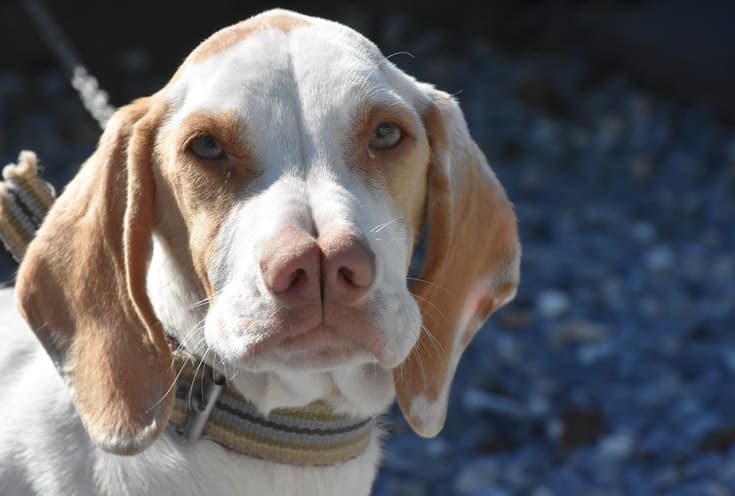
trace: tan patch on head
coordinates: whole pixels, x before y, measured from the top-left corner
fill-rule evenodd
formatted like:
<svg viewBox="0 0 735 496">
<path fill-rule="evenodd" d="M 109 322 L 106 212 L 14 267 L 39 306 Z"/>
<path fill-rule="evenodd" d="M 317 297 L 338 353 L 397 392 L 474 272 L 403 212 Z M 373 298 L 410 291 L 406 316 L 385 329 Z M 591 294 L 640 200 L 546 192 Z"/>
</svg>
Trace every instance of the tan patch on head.
<svg viewBox="0 0 735 496">
<path fill-rule="evenodd" d="M 233 112 L 221 113 L 195 112 L 187 117 L 161 140 L 160 170 L 157 178 L 160 193 L 157 199 L 157 229 L 179 263 L 194 270 L 205 293 L 211 297 L 213 293 L 208 273 L 217 247 L 216 241 L 226 215 L 234 208 L 239 195 L 246 186 L 258 173 L 251 159 L 251 153 L 243 139 L 243 127 Z M 188 148 L 192 140 L 201 135 L 210 135 L 215 138 L 225 152 L 225 158 L 218 160 L 203 160 L 195 156 Z"/>
<path fill-rule="evenodd" d="M 286 33 L 298 28 L 309 24 L 303 17 L 284 11 L 278 11 L 259 15 L 223 29 L 215 33 L 199 45 L 191 54 L 188 59 L 194 62 L 199 62 L 211 56 L 219 53 L 256 33 L 269 29 L 274 29 Z"/>
</svg>

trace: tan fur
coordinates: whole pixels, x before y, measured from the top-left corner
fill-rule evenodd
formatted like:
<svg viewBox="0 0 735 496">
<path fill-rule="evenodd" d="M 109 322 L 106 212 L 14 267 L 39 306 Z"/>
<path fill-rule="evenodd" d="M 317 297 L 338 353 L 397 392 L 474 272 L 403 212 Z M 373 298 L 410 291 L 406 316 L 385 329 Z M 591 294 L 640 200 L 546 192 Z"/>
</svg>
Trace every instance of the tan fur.
<svg viewBox="0 0 735 496">
<path fill-rule="evenodd" d="M 429 161 L 430 148 L 423 125 L 416 121 L 409 111 L 395 106 L 387 107 L 378 106 L 362 109 L 356 120 L 356 137 L 352 155 L 348 160 L 357 164 L 364 176 L 383 182 L 402 217 L 408 221 L 413 241 L 418 238 L 424 214 L 427 183 L 426 178 Z M 399 126 L 403 132 L 402 140 L 396 147 L 386 150 L 370 150 L 368 145 L 376 127 L 384 122 L 390 122 Z"/>
<path fill-rule="evenodd" d="M 187 116 L 177 128 L 174 135 L 160 137 L 160 148 L 167 147 L 162 158 L 158 177 L 159 189 L 169 194 L 162 194 L 157 210 L 170 212 L 156 224 L 156 229 L 169 247 L 179 246 L 189 246 L 188 253 L 178 253 L 178 261 L 185 267 L 192 266 L 207 296 L 213 297 L 208 271 L 213 255 L 214 243 L 225 215 L 234 207 L 237 197 L 258 172 L 251 159 L 249 150 L 241 138 L 243 130 L 234 113 L 221 113 L 213 114 L 201 112 Z M 188 151 L 187 146 L 191 139 L 204 133 L 213 136 L 226 152 L 226 158 L 218 161 L 202 161 Z M 175 223 L 171 217 L 177 217 L 181 220 Z M 183 234 L 187 236 L 186 242 L 180 238 Z"/>
<path fill-rule="evenodd" d="M 481 153 L 469 136 L 457 105 L 446 96 L 431 90 L 435 103 L 429 107 L 424 117 L 432 149 L 427 202 L 428 249 L 424 266 L 412 291 L 421 310 L 424 328 L 417 344 L 407 359 L 394 375 L 399 404 L 407 420 L 419 434 L 431 436 L 436 434 L 436 426 L 427 426 L 411 412 L 411 401 L 420 395 L 431 403 L 440 401 L 442 392 L 447 390 L 454 372 L 453 366 L 477 329 L 487 317 L 513 295 L 518 281 L 518 266 L 519 249 L 514 212 L 501 186 L 492 174 Z"/>
<path fill-rule="evenodd" d="M 164 110 L 145 99 L 122 108 L 109 123 L 97 150 L 55 203 L 27 252 L 19 270 L 17 289 L 21 311 L 71 386 L 76 407 L 92 439 L 106 449 L 124 454 L 136 453 L 146 447 L 165 426 L 173 397 L 163 397 L 173 378 L 170 367 L 171 357 L 160 324 L 154 314 L 145 291 L 147 260 L 150 251 L 153 192 L 150 145 Z"/>
<path fill-rule="evenodd" d="M 188 58 L 193 62 L 200 62 L 205 59 L 221 52 L 252 35 L 267 29 L 275 29 L 287 33 L 296 28 L 310 24 L 304 19 L 289 13 L 277 13 L 268 15 L 259 15 L 218 31 L 198 46 Z"/>
</svg>

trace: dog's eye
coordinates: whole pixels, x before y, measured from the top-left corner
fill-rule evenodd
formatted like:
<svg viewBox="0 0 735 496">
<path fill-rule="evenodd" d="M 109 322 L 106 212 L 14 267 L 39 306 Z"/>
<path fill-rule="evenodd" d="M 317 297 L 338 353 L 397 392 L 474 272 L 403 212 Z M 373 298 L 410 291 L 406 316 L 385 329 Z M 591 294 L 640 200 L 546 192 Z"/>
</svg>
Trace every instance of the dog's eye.
<svg viewBox="0 0 735 496">
<path fill-rule="evenodd" d="M 221 159 L 225 157 L 224 151 L 215 138 L 210 135 L 202 135 L 193 139 L 189 144 L 189 148 L 194 155 L 201 159 L 208 160 L 214 160 Z"/>
<path fill-rule="evenodd" d="M 378 125 L 375 129 L 369 143 L 370 148 L 378 150 L 383 150 L 395 147 L 400 141 L 402 137 L 402 130 L 396 125 L 389 122 L 385 122 Z"/>
</svg>

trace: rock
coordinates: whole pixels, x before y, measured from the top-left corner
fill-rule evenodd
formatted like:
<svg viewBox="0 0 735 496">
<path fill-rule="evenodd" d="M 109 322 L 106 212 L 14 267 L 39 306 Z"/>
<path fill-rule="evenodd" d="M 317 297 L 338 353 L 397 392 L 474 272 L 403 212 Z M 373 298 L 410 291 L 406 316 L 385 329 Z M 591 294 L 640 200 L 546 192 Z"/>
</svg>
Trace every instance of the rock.
<svg viewBox="0 0 735 496">
<path fill-rule="evenodd" d="M 530 415 L 537 418 L 547 416 L 551 410 L 550 402 L 547 397 L 537 394 L 531 394 L 527 402 L 527 409 Z"/>
<path fill-rule="evenodd" d="M 379 494 L 382 496 L 424 496 L 429 494 L 426 485 L 418 481 L 404 478 L 400 479 L 394 477 L 387 478 L 383 483 L 379 485 Z"/>
<path fill-rule="evenodd" d="M 588 343 L 581 345 L 577 351 L 577 356 L 581 364 L 590 365 L 612 356 L 615 354 L 616 350 L 610 342 L 604 342 Z"/>
<path fill-rule="evenodd" d="M 596 409 L 585 409 L 573 406 L 564 411 L 562 415 L 563 431 L 561 440 L 563 445 L 570 448 L 575 448 L 579 446 L 596 442 L 605 431 L 605 420 L 602 412 Z"/>
<path fill-rule="evenodd" d="M 640 243 L 645 244 L 651 243 L 657 238 L 657 234 L 655 226 L 652 223 L 644 221 L 638 221 L 633 224 L 632 229 L 632 235 L 634 239 Z"/>
<path fill-rule="evenodd" d="M 570 301 L 569 297 L 566 293 L 556 289 L 547 289 L 540 292 L 536 298 L 536 309 L 542 317 L 552 320 L 556 320 L 568 312 L 570 305 Z"/>
<path fill-rule="evenodd" d="M 555 494 L 546 487 L 544 486 L 539 486 L 535 488 L 530 492 L 530 496 L 555 496 Z"/>
<path fill-rule="evenodd" d="M 526 418 L 529 415 L 527 409 L 519 402 L 511 398 L 492 393 L 476 388 L 469 388 L 464 391 L 462 398 L 463 406 L 468 410 L 474 412 L 486 412 L 518 419 Z"/>
<path fill-rule="evenodd" d="M 472 495 L 475 491 L 487 488 L 493 484 L 497 483 L 501 475 L 501 471 L 495 459 L 491 457 L 482 457 L 471 462 L 462 468 L 455 481 L 454 486 L 455 495 Z"/>
<path fill-rule="evenodd" d="M 598 445 L 597 454 L 604 463 L 620 463 L 630 458 L 634 451 L 635 447 L 635 438 L 630 432 L 619 432 L 607 436 L 600 440 Z"/>
<path fill-rule="evenodd" d="M 664 271 L 670 268 L 674 261 L 674 253 L 668 246 L 657 246 L 647 252 L 645 258 L 645 264 L 650 270 L 658 272 Z"/>
<path fill-rule="evenodd" d="M 502 488 L 491 486 L 482 487 L 472 491 L 471 496 L 511 496 L 511 493 Z"/>
<path fill-rule="evenodd" d="M 534 321 L 532 313 L 526 310 L 514 308 L 508 308 L 498 312 L 498 317 L 502 325 L 506 328 L 514 330 L 521 330 L 530 327 Z"/>
<path fill-rule="evenodd" d="M 666 466 L 652 474 L 652 481 L 654 486 L 659 490 L 663 491 L 669 489 L 677 484 L 681 479 L 681 475 L 680 470 L 671 466 Z"/>
<path fill-rule="evenodd" d="M 551 343 L 555 346 L 563 346 L 580 343 L 601 341 L 609 336 L 609 331 L 606 326 L 600 323 L 581 320 L 570 320 L 561 324 L 553 330 L 550 339 Z"/>
<path fill-rule="evenodd" d="M 433 458 L 441 459 L 445 459 L 451 456 L 451 446 L 444 438 L 438 437 L 427 441 L 426 450 L 427 454 Z"/>
</svg>

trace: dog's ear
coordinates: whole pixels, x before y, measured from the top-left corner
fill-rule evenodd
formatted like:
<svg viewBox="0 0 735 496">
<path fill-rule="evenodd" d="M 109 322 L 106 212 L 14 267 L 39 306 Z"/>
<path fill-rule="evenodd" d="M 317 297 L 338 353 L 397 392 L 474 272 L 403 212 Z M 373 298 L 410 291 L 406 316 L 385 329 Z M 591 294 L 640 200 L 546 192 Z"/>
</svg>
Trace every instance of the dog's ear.
<svg viewBox="0 0 735 496">
<path fill-rule="evenodd" d="M 53 206 L 24 256 L 17 279 L 17 293 L 21 311 L 71 389 L 76 408 L 92 440 L 103 449 L 120 454 L 134 454 L 146 448 L 166 426 L 173 399 L 167 392 L 173 381 L 169 348 L 146 292 L 146 272 L 150 253 L 155 187 L 152 167 L 156 131 L 166 109 L 142 99 L 119 110 L 109 122 L 96 151 L 87 161 Z"/>
<path fill-rule="evenodd" d="M 407 421 L 418 434 L 427 437 L 436 436 L 444 424 L 450 387 L 461 354 L 489 315 L 514 297 L 519 280 L 520 249 L 513 209 L 502 187 L 489 167 L 484 156 L 470 136 L 461 109 L 452 97 L 427 85 L 420 85 L 431 101 L 423 115 L 431 148 L 426 215 L 428 233 L 426 258 L 420 274 L 412 290 L 421 311 L 423 326 L 418 342 L 406 360 L 393 374 L 400 407 Z"/>
</svg>

